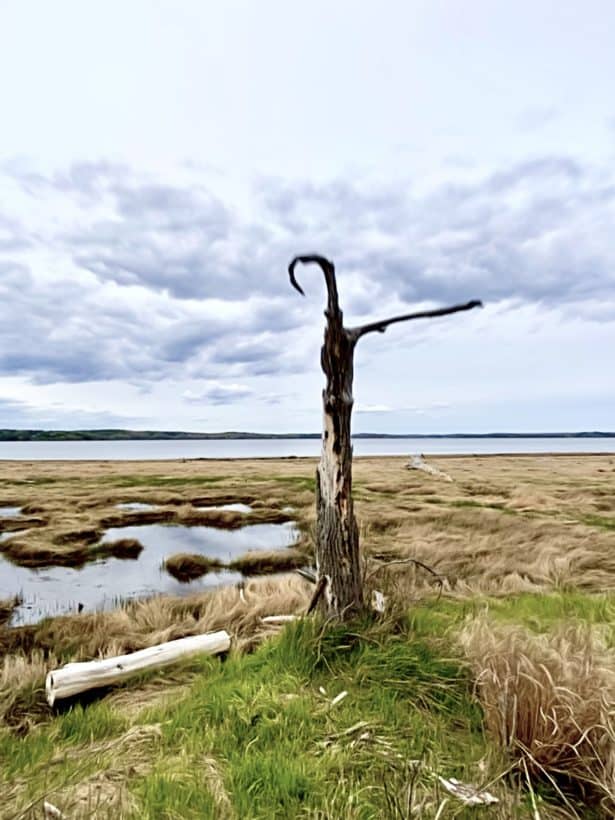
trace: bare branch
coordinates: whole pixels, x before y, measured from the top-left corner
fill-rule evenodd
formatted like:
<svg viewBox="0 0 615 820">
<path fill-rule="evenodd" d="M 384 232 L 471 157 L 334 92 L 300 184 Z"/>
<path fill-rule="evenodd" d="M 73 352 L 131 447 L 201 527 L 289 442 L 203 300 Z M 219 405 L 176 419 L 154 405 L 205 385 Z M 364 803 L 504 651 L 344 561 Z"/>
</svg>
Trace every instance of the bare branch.
<svg viewBox="0 0 615 820">
<path fill-rule="evenodd" d="M 403 559 L 396 559 L 384 562 L 367 575 L 366 582 L 370 580 L 383 569 L 386 569 L 393 565 L 408 564 L 410 563 L 423 569 L 431 574 L 441 586 L 443 586 L 444 578 L 432 568 L 430 566 L 419 560 L 414 558 L 407 558 Z"/>
<path fill-rule="evenodd" d="M 307 615 L 311 614 L 317 606 L 319 600 L 324 592 L 327 585 L 328 581 L 326 576 L 321 576 L 316 586 L 314 593 L 306 611 Z"/>
<path fill-rule="evenodd" d="M 483 306 L 481 300 L 473 300 L 466 303 L 456 305 L 449 307 L 441 308 L 402 315 L 379 321 L 378 321 L 354 328 L 349 328 L 347 331 L 348 336 L 355 342 L 360 338 L 370 332 L 377 332 L 384 333 L 388 326 L 392 324 L 423 318 L 439 317 Z"/>
<path fill-rule="evenodd" d="M 295 572 L 308 581 L 313 584 L 316 584 L 317 580 L 317 576 L 315 570 L 310 568 L 302 567 L 295 569 Z"/>
<path fill-rule="evenodd" d="M 322 256 L 317 254 L 296 256 L 291 262 L 288 268 L 288 271 L 291 284 L 300 294 L 305 295 L 295 276 L 294 270 L 298 263 L 307 264 L 315 264 L 319 265 L 324 274 L 328 295 L 328 312 L 332 315 L 339 313 L 339 306 L 334 264 Z"/>
<path fill-rule="evenodd" d="M 435 579 L 435 581 L 438 585 L 438 591 L 437 600 L 439 600 L 443 591 L 445 578 L 428 565 L 418 559 L 412 558 L 408 558 L 404 559 L 395 559 L 382 564 L 374 569 L 366 578 L 366 582 L 370 580 L 383 569 L 386 569 L 393 565 L 406 564 L 410 563 L 430 573 Z"/>
</svg>

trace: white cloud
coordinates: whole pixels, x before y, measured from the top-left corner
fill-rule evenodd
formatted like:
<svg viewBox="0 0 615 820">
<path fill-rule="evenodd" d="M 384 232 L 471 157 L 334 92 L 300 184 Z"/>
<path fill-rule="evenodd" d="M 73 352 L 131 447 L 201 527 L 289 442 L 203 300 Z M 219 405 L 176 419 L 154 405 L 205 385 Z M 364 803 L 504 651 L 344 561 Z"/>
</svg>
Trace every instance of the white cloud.
<svg viewBox="0 0 615 820">
<path fill-rule="evenodd" d="M 317 355 L 322 336 L 323 285 L 316 270 L 301 271 L 305 300 L 287 286 L 285 267 L 296 252 L 322 252 L 336 261 L 342 304 L 348 324 L 404 311 L 419 304 L 483 297 L 488 307 L 480 314 L 392 328 L 384 336 L 363 341 L 356 352 L 357 426 L 475 428 L 577 426 L 612 426 L 614 404 L 610 373 L 615 321 L 615 195 L 612 87 L 615 59 L 610 36 L 615 12 L 592 0 L 578 13 L 563 5 L 554 28 L 549 10 L 526 0 L 507 8 L 470 4 L 460 15 L 436 4 L 391 3 L 386 16 L 374 5 L 318 0 L 295 9 L 278 2 L 228 4 L 113 2 L 97 11 L 67 0 L 45 7 L 25 1 L 0 11 L 0 96 L 3 101 L 3 160 L 0 166 L 0 390 L 6 397 L 5 418 L 82 422 L 91 412 L 107 419 L 140 419 L 149 426 L 317 430 L 322 379 Z"/>
</svg>

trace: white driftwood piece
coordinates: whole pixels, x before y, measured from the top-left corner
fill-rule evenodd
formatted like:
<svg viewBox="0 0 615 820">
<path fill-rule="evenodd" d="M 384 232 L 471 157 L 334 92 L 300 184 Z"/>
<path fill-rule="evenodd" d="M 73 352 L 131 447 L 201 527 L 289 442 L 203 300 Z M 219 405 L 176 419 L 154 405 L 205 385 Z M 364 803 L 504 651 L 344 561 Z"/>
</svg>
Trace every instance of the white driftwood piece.
<svg viewBox="0 0 615 820">
<path fill-rule="evenodd" d="M 43 805 L 43 809 L 44 815 L 45 820 L 66 820 L 66 816 L 55 806 L 48 801 L 44 801 Z"/>
<path fill-rule="evenodd" d="M 413 455 L 407 466 L 407 469 L 415 469 L 423 471 L 449 482 L 453 481 L 451 476 L 443 471 L 425 462 L 422 455 Z"/>
<path fill-rule="evenodd" d="M 262 617 L 261 621 L 266 624 L 283 624 L 297 620 L 297 616 L 293 614 L 285 615 L 274 615 Z"/>
<path fill-rule="evenodd" d="M 92 689 L 120 682 L 139 672 L 163 667 L 173 663 L 180 658 L 195 653 L 218 654 L 228 650 L 231 642 L 229 634 L 225 630 L 216 632 L 192 636 L 167 642 L 128 654 L 87 662 L 70 663 L 59 669 L 50 671 L 46 678 L 46 693 L 48 702 L 51 707 L 56 700 L 69 697 Z"/>
<path fill-rule="evenodd" d="M 371 604 L 374 611 L 380 614 L 384 614 L 386 607 L 386 601 L 385 597 L 382 592 L 377 590 L 373 590 Z"/>
</svg>

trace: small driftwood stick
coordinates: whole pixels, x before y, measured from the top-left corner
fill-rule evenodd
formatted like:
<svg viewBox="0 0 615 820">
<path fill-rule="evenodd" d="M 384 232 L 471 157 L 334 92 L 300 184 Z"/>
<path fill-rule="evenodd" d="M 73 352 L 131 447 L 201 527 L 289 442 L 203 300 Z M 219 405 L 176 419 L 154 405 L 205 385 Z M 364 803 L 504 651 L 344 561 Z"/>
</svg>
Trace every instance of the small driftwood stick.
<svg viewBox="0 0 615 820">
<path fill-rule="evenodd" d="M 49 672 L 46 678 L 46 693 L 48 704 L 53 707 L 55 701 L 96 688 L 102 687 L 122 681 L 139 672 L 163 667 L 173 663 L 179 658 L 198 653 L 217 654 L 228 651 L 231 641 L 229 635 L 225 630 L 216 632 L 192 636 L 160 644 L 129 654 L 87 662 L 70 663 L 59 669 Z"/>
<path fill-rule="evenodd" d="M 279 624 L 283 624 L 297 620 L 297 615 L 291 614 L 287 614 L 285 615 L 275 615 L 265 616 L 261 618 L 262 623 L 275 625 Z"/>
</svg>

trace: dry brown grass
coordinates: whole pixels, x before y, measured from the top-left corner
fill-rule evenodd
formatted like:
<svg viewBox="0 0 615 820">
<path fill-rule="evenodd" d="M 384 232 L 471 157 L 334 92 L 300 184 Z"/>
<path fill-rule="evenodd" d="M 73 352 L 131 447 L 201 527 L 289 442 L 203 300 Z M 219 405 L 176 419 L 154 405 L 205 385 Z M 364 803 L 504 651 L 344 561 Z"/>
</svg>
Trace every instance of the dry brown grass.
<svg viewBox="0 0 615 820">
<path fill-rule="evenodd" d="M 82 745 L 70 750 L 65 750 L 46 764 L 50 767 L 49 784 L 42 794 L 24 810 L 20 802 L 20 792 L 26 784 L 17 780 L 4 796 L 0 817 L 18 817 L 33 820 L 48 819 L 43 810 L 43 799 L 61 811 L 64 817 L 79 820 L 87 818 L 119 818 L 133 816 L 139 805 L 129 791 L 130 780 L 145 775 L 152 767 L 152 758 L 161 740 L 161 727 L 157 724 L 147 724 L 132 727 L 118 737 L 109 741 Z M 82 761 L 83 765 L 73 769 L 69 776 L 58 783 L 58 777 L 54 775 L 54 763 L 61 764 L 68 761 Z"/>
<path fill-rule="evenodd" d="M 305 565 L 307 559 L 305 553 L 298 549 L 287 548 L 282 550 L 269 551 L 265 550 L 253 550 L 230 562 L 229 568 L 245 575 L 257 575 L 289 571 Z"/>
<path fill-rule="evenodd" d="M 0 722 L 19 734 L 27 732 L 33 725 L 47 717 L 48 712 L 44 704 L 44 681 L 47 671 L 58 664 L 54 654 L 37 648 L 25 653 L 6 654 L 0 661 Z"/>
<path fill-rule="evenodd" d="M 44 680 L 46 672 L 61 660 L 82 660 L 123 654 L 177 638 L 223 629 L 231 632 L 234 647 L 239 651 L 252 647 L 276 629 L 262 624 L 261 619 L 264 615 L 295 614 L 305 610 L 312 594 L 312 585 L 295 575 L 247 580 L 241 590 L 234 586 L 182 598 L 158 597 L 136 602 L 112 611 L 54 618 L 34 626 L 0 630 L 0 719 L 22 731 L 37 722 L 48 719 L 50 712 L 44 705 Z"/>
<path fill-rule="evenodd" d="M 165 560 L 164 567 L 174 577 L 180 581 L 185 582 L 198 578 L 213 570 L 220 569 L 223 565 L 219 560 L 210 558 L 200 554 L 176 553 Z"/>
<path fill-rule="evenodd" d="M 448 578 L 452 589 L 498 592 L 578 585 L 589 590 L 615 589 L 615 457 L 605 456 L 560 456 L 440 457 L 427 460 L 451 475 L 452 483 L 419 471 L 407 471 L 405 458 L 357 458 L 354 467 L 357 513 L 365 535 L 363 542 L 366 552 L 382 552 L 398 558 L 412 555 L 433 565 Z M 12 560 L 31 566 L 58 563 L 81 563 L 92 558 L 92 543 L 107 527 L 151 523 L 204 524 L 232 528 L 249 523 L 280 522 L 290 517 L 281 511 L 290 504 L 302 529 L 308 533 L 313 520 L 313 492 L 307 485 L 314 476 L 315 459 L 108 463 L 85 462 L 0 463 L 0 498 L 8 504 L 23 506 L 29 516 L 0 521 L 0 530 L 30 529 L 0 546 Z M 252 505 L 253 511 L 248 517 L 231 511 L 197 510 L 197 506 L 220 505 L 239 501 Z M 142 511 L 117 510 L 116 503 L 138 501 L 156 505 L 159 509 Z"/>
<path fill-rule="evenodd" d="M 483 710 L 486 727 L 508 753 L 524 762 L 520 769 L 560 790 L 563 796 L 569 789 L 600 801 L 607 817 L 615 814 L 615 653 L 596 629 L 588 626 L 570 625 L 551 635 L 531 635 L 520 627 L 496 626 L 483 617 L 470 622 L 461 633 L 461 643 L 473 667 L 478 697 Z"/>
<path fill-rule="evenodd" d="M 596 591 L 615 590 L 615 530 L 610 529 L 607 506 L 615 501 L 615 457 L 601 456 L 462 457 L 428 459 L 453 477 L 450 483 L 419 471 L 407 471 L 405 458 L 356 458 L 354 472 L 357 513 L 368 572 L 376 566 L 369 556 L 383 560 L 416 558 L 432 566 L 444 579 L 444 594 L 470 596 L 476 593 L 501 594 L 569 588 Z M 303 553 L 314 521 L 312 480 L 316 463 L 314 459 L 211 461 L 120 463 L 73 462 L 21 463 L 0 462 L 0 498 L 4 504 L 24 507 L 26 513 L 18 526 L 31 529 L 0 545 L 6 555 L 26 565 L 79 563 L 96 556 L 96 548 L 85 542 L 106 527 L 149 522 L 204 523 L 222 526 L 289 520 L 283 509 L 290 505 L 305 537 L 298 550 Z M 301 578 L 274 578 L 247 582 L 244 599 L 235 587 L 181 599 L 159 598 L 130 605 L 116 611 L 62 618 L 24 629 L 0 629 L 0 674 L 20 688 L 16 658 L 36 657 L 31 678 L 42 683 L 42 666 L 52 651 L 64 662 L 130 651 L 168 639 L 219 628 L 229 628 L 241 645 L 252 645 L 265 633 L 259 615 L 296 613 L 307 605 L 312 589 Z M 401 565 L 390 569 L 391 584 L 407 602 L 435 592 L 430 574 Z M 239 501 L 252 505 L 253 512 L 246 516 L 228 511 L 199 511 L 196 506 L 220 505 Z M 154 504 L 160 509 L 137 512 L 117 509 L 115 504 L 132 501 Z M 16 525 L 0 521 L 5 530 Z"/>
<path fill-rule="evenodd" d="M 301 490 L 295 497 L 294 491 L 299 488 L 294 479 L 296 470 L 258 469 L 258 462 L 218 462 L 214 461 L 143 463 L 50 462 L 44 463 L 0 463 L 0 505 L 21 506 L 25 514 L 20 518 L 0 520 L 0 532 L 15 532 L 15 537 L 0 544 L 0 550 L 14 562 L 28 567 L 59 565 L 79 566 L 100 556 L 96 548 L 106 528 L 159 523 L 171 523 L 188 526 L 203 525 L 233 530 L 246 524 L 277 523 L 304 517 L 312 497 Z M 198 510 L 198 506 L 218 506 L 236 502 L 252 505 L 254 510 L 247 516 L 228 510 Z M 116 508 L 118 503 L 139 502 L 154 505 L 156 509 L 136 511 Z M 282 511 L 290 502 L 289 493 L 296 511 L 292 516 Z M 300 460 L 304 470 L 307 460 Z"/>
<path fill-rule="evenodd" d="M 124 538 L 113 541 L 104 542 L 97 551 L 99 555 L 111 556 L 122 559 L 136 559 L 144 548 L 139 540 L 132 538 Z"/>
<path fill-rule="evenodd" d="M 429 458 L 453 477 L 450 483 L 424 473 L 402 471 L 401 459 L 359 459 L 354 477 L 358 500 L 357 511 L 363 530 L 363 542 L 367 553 L 398 559 L 412 556 L 429 564 L 447 579 L 449 589 L 456 594 L 502 594 L 574 587 L 589 591 L 615 590 L 615 501 L 612 516 L 596 515 L 596 497 L 601 504 L 615 499 L 615 460 L 614 456 L 551 456 L 456 458 Z"/>
<path fill-rule="evenodd" d="M 0 599 L 0 627 L 2 626 L 10 620 L 13 611 L 19 604 L 20 600 L 18 596 L 14 596 L 7 599 Z"/>
</svg>

